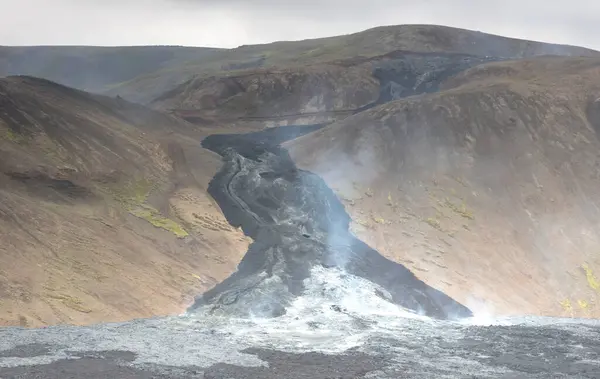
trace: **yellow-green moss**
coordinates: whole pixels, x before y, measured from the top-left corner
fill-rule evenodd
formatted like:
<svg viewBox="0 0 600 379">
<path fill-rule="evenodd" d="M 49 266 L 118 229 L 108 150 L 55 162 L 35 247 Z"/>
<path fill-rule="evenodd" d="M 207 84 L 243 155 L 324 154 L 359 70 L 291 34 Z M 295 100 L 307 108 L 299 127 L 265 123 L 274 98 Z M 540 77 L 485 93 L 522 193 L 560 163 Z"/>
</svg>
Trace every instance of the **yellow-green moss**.
<svg viewBox="0 0 600 379">
<path fill-rule="evenodd" d="M 560 304 L 564 311 L 569 312 L 567 313 L 573 314 L 573 308 L 570 300 L 568 299 L 566 299 L 562 301 L 561 300 Z"/>
<path fill-rule="evenodd" d="M 371 225 L 368 220 L 366 220 L 359 218 L 355 218 L 354 221 L 358 224 L 366 228 L 371 228 Z"/>
<path fill-rule="evenodd" d="M 474 219 L 474 217 L 473 213 L 469 210 L 464 202 L 462 204 L 458 205 L 454 204 L 449 198 L 445 198 L 444 205 L 462 217 L 465 218 L 472 220 Z"/>
<path fill-rule="evenodd" d="M 465 181 L 462 177 L 454 176 L 452 176 L 452 179 L 456 181 L 456 182 L 460 184 L 464 187 L 468 187 L 467 183 Z"/>
<path fill-rule="evenodd" d="M 584 310 L 589 308 L 589 303 L 585 300 L 578 300 L 577 302 L 580 308 Z"/>
<path fill-rule="evenodd" d="M 598 282 L 598 280 L 595 276 L 592 270 L 589 266 L 588 264 L 583 264 L 582 267 L 586 275 L 586 277 L 589 287 L 596 291 L 600 291 L 600 282 Z"/>
<path fill-rule="evenodd" d="M 394 206 L 394 204 L 390 191 L 388 194 L 387 201 L 388 199 L 387 204 L 390 206 Z"/>
<path fill-rule="evenodd" d="M 373 221 L 379 224 L 385 224 L 386 222 L 384 218 L 377 216 L 372 216 Z"/>
<path fill-rule="evenodd" d="M 142 178 L 135 178 L 120 186 L 111 186 L 108 190 L 111 196 L 127 210 L 131 214 L 147 221 L 154 226 L 174 233 L 179 238 L 184 238 L 190 234 L 178 223 L 164 216 L 156 209 L 146 203 L 151 193 L 159 187 L 160 183 L 152 178 Z"/>
<path fill-rule="evenodd" d="M 107 191 L 109 196 L 119 203 L 122 207 L 129 211 L 136 208 L 141 205 L 144 205 L 150 194 L 160 185 L 157 181 L 150 178 L 141 177 L 143 178 L 135 178 L 123 183 L 100 187 L 103 191 Z"/>
<path fill-rule="evenodd" d="M 424 221 L 432 227 L 436 229 L 441 231 L 442 230 L 440 222 L 437 218 L 431 217 L 429 217 Z"/>
<path fill-rule="evenodd" d="M 138 205 L 144 203 L 155 186 L 154 182 L 147 178 L 143 178 L 139 179 L 135 179 L 128 182 L 121 188 L 112 189 L 116 199 L 126 204 L 133 205 Z"/>
<path fill-rule="evenodd" d="M 169 231 L 173 233 L 179 238 L 184 238 L 190 234 L 180 225 L 176 222 L 163 216 L 159 211 L 152 207 L 147 205 L 142 205 L 134 209 L 130 210 L 131 214 L 147 221 L 156 227 Z"/>
<path fill-rule="evenodd" d="M 20 134 L 15 132 L 10 129 L 7 129 L 3 134 L 5 139 L 12 142 L 19 144 L 24 143 L 26 139 Z"/>
</svg>

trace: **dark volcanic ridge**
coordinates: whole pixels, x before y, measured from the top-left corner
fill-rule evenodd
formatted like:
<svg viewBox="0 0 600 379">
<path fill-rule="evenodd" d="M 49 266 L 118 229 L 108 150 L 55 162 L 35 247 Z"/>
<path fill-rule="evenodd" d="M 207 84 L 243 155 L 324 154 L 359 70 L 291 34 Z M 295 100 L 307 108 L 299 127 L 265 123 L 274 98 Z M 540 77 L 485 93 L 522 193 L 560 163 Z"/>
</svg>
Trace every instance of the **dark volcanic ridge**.
<svg viewBox="0 0 600 379">
<path fill-rule="evenodd" d="M 311 276 L 311 270 L 316 267 L 337 268 L 351 275 L 366 279 L 382 289 L 373 294 L 405 308 L 427 316 L 443 319 L 473 316 L 471 311 L 443 293 L 425 284 L 404 266 L 389 260 L 349 233 L 350 218 L 339 200 L 321 178 L 314 174 L 297 168 L 286 151 L 278 144 L 299 134 L 298 129 L 290 127 L 240 135 L 212 135 L 203 140 L 202 146 L 223 156 L 224 165 L 210 183 L 208 191 L 218 203 L 228 221 L 254 240 L 235 273 L 197 299 L 187 312 L 217 314 L 238 317 L 275 317 L 283 315 L 294 300 L 304 293 L 304 280 Z M 319 126 L 301 127 L 300 132 L 309 132 Z"/>
</svg>

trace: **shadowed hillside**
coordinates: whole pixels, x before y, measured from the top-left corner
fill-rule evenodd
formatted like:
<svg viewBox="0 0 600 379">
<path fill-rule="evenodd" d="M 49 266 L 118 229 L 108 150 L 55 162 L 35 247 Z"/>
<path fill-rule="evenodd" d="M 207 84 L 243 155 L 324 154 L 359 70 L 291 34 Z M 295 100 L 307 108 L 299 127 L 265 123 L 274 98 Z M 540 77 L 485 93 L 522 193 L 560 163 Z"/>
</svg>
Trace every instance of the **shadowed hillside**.
<svg viewBox="0 0 600 379">
<path fill-rule="evenodd" d="M 443 82 L 439 92 L 396 100 L 356 115 L 288 143 L 292 156 L 300 167 L 320 174 L 344 201 L 346 209 L 354 220 L 352 228 L 355 234 L 388 257 L 406 265 L 428 284 L 441 290 L 475 310 L 483 309 L 504 314 L 534 314 L 590 317 L 600 315 L 600 290 L 596 273 L 600 271 L 599 201 L 598 196 L 600 155 L 599 129 L 600 59 L 551 57 L 485 64 L 474 67 Z"/>
<path fill-rule="evenodd" d="M 232 271 L 248 244 L 242 234 L 228 225 L 218 208 L 205 192 L 209 181 L 219 167 L 219 160 L 198 146 L 202 133 L 183 121 L 123 101 L 92 95 L 44 80 L 25 77 L 12 77 L 0 80 L 0 241 L 0 325 L 34 326 L 61 323 L 86 323 L 120 320 L 181 312 L 189 305 L 193 296 L 222 279 Z"/>
</svg>

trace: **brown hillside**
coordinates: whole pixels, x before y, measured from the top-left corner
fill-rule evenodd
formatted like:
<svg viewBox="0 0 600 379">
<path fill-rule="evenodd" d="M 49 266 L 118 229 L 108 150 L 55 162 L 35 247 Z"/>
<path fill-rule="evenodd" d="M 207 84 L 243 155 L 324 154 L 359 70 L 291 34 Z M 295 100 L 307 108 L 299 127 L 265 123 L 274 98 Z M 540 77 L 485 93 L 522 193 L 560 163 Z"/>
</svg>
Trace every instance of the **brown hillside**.
<svg viewBox="0 0 600 379">
<path fill-rule="evenodd" d="M 596 58 L 553 58 L 549 57 L 482 65 L 471 69 L 445 82 L 443 90 L 437 93 L 411 97 L 385 104 L 339 122 L 287 144 L 299 166 L 319 173 L 344 201 L 353 219 L 353 233 L 387 256 L 407 265 L 424 281 L 471 307 L 506 314 L 600 316 L 600 263 L 600 213 L 598 191 L 600 187 L 600 61 Z"/>
<path fill-rule="evenodd" d="M 203 132 L 182 121 L 120 100 L 91 95 L 43 80 L 24 77 L 0 79 L 0 242 L 0 325 L 36 326 L 60 323 L 87 324 L 182 312 L 196 294 L 220 281 L 234 269 L 249 244 L 240 232 L 231 228 L 205 190 L 221 160 L 198 146 Z"/>
</svg>

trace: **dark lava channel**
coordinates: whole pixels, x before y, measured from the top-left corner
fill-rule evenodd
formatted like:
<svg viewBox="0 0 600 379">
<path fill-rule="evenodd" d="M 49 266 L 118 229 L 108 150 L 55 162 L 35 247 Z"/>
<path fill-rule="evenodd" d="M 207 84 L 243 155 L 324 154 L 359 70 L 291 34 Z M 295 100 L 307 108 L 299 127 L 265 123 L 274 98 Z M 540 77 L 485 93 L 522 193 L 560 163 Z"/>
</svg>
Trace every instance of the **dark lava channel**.
<svg viewBox="0 0 600 379">
<path fill-rule="evenodd" d="M 379 81 L 380 92 L 377 100 L 358 109 L 354 113 L 356 114 L 379 105 L 406 97 L 439 91 L 442 83 L 451 77 L 474 66 L 486 63 L 510 59 L 490 56 L 485 57 L 454 53 L 418 53 L 406 51 L 394 51 L 372 62 L 372 75 Z"/>
<path fill-rule="evenodd" d="M 325 125 L 284 126 L 241 135 L 211 135 L 202 142 L 202 146 L 223 156 L 224 166 L 210 183 L 208 191 L 219 204 L 230 224 L 241 229 L 255 240 L 234 274 L 197 299 L 189 311 L 206 310 L 239 316 L 257 315 L 270 316 L 282 315 L 292 300 L 303 293 L 303 280 L 310 276 L 310 269 L 317 265 L 342 268 L 348 273 L 362 277 L 386 289 L 389 294 L 378 294 L 397 304 L 432 317 L 445 319 L 472 316 L 471 311 L 441 292 L 425 284 L 404 266 L 389 260 L 349 233 L 350 218 L 333 192 L 318 175 L 297 168 L 281 143 L 318 129 Z M 383 56 L 372 62 L 373 76 L 380 81 L 380 92 L 378 100 L 359 109 L 356 113 L 381 104 L 409 96 L 438 91 L 442 82 L 453 75 L 479 64 L 501 60 L 497 57 L 480 57 L 461 54 L 421 53 L 398 51 Z"/>
<path fill-rule="evenodd" d="M 389 260 L 349 233 L 350 218 L 334 193 L 318 175 L 297 168 L 286 150 L 279 146 L 281 142 L 317 129 L 318 125 L 299 127 L 282 127 L 240 135 L 212 135 L 203 140 L 202 146 L 223 156 L 224 165 L 209 184 L 208 192 L 218 203 L 230 224 L 240 228 L 254 240 L 235 273 L 198 298 L 188 311 L 244 317 L 251 316 L 276 317 L 284 314 L 292 301 L 303 293 L 303 281 L 310 276 L 311 268 L 316 266 L 337 267 L 350 274 L 364 278 L 384 288 L 389 294 L 379 293 L 373 295 L 384 297 L 396 304 L 429 316 L 442 319 L 468 317 L 472 315 L 470 310 L 443 293 L 425 284 L 404 266 Z"/>
</svg>

